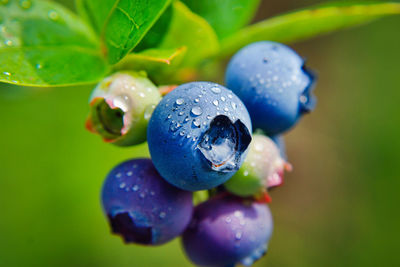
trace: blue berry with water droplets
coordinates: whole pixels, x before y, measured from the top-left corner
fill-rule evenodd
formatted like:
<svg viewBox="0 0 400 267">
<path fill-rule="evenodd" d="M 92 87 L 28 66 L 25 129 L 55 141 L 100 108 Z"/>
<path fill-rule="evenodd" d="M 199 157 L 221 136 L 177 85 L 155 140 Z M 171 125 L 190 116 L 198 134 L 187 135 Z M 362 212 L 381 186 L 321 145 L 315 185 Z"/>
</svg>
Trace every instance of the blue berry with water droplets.
<svg viewBox="0 0 400 267">
<path fill-rule="evenodd" d="M 304 60 L 293 50 L 287 46 L 279 43 L 268 41 L 261 41 L 249 45 L 243 48 L 233 56 L 228 65 L 226 72 L 226 86 L 239 96 L 246 106 L 250 114 L 254 128 L 263 130 L 267 135 L 275 135 L 286 131 L 296 124 L 302 115 L 311 111 L 315 105 L 315 98 L 311 93 L 314 83 L 314 74 L 306 68 Z"/>
<path fill-rule="evenodd" d="M 273 223 L 271 214 L 268 205 L 228 195 L 218 195 L 203 203 L 196 207 L 192 221 L 187 229 L 182 236 L 182 242 L 184 250 L 192 262 L 200 266 L 235 266 L 240 263 L 246 266 L 250 266 L 267 252 L 267 246 L 273 230 Z"/>
<path fill-rule="evenodd" d="M 158 173 L 150 159 L 133 159 L 122 163 L 116 166 L 108 175 L 104 183 L 102 191 L 102 200 L 103 208 L 108 218 L 113 233 L 120 235 L 126 243 L 134 243 L 148 245 L 157 245 L 165 243 L 180 235 L 184 231 L 191 219 L 193 210 L 192 193 L 178 189 L 165 181 Z"/>
<path fill-rule="evenodd" d="M 210 189 L 223 183 L 231 177 L 240 167 L 245 157 L 251 138 L 252 127 L 248 111 L 240 99 L 229 90 L 222 86 L 211 82 L 192 82 L 181 85 L 165 96 L 155 109 L 149 123 L 147 131 L 148 147 L 155 166 L 162 177 L 172 184 L 182 189 L 192 191 Z"/>
</svg>

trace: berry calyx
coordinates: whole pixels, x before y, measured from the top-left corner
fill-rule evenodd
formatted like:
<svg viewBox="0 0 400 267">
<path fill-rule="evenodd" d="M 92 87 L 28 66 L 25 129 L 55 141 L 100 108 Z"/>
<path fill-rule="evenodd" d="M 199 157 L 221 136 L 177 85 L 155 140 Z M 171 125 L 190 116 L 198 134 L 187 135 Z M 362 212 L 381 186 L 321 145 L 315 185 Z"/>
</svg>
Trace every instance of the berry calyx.
<svg viewBox="0 0 400 267">
<path fill-rule="evenodd" d="M 90 113 L 85 126 L 92 132 L 96 133 L 103 137 L 104 141 L 112 143 L 121 146 L 128 146 L 143 143 L 146 139 L 146 131 L 148 122 L 155 107 L 162 98 L 157 88 L 143 73 L 127 72 L 120 72 L 104 79 L 94 90 L 90 98 Z"/>
</svg>

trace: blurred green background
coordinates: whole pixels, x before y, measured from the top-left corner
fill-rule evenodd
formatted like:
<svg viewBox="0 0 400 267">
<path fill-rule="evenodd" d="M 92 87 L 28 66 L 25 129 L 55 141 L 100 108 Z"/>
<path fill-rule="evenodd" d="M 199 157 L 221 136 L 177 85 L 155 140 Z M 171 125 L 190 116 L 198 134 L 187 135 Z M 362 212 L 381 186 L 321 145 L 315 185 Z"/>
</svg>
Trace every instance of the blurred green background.
<svg viewBox="0 0 400 267">
<path fill-rule="evenodd" d="M 316 92 L 319 102 L 316 110 L 286 136 L 289 159 L 295 170 L 287 176 L 285 186 L 272 192 L 273 201 L 270 205 L 274 216 L 275 228 L 268 255 L 254 266 L 399 266 L 400 184 L 400 88 L 399 84 L 400 66 L 400 17 L 392 17 L 361 27 L 296 44 L 294 48 L 309 60 L 307 64 L 319 72 L 319 80 Z M 0 266 L 191 266 L 181 250 L 178 240 L 162 247 L 152 248 L 123 244 L 120 238 L 111 235 L 99 203 L 99 194 L 104 177 L 113 166 L 126 159 L 147 154 L 145 146 L 123 149 L 108 145 L 84 129 L 84 123 L 88 110 L 87 100 L 92 88 L 83 87 L 47 89 L 23 88 L 0 84 Z M 264 1 L 258 15 L 258 19 L 318 2 L 319 1 Z M 72 1 L 65 1 L 70 7 Z"/>
</svg>

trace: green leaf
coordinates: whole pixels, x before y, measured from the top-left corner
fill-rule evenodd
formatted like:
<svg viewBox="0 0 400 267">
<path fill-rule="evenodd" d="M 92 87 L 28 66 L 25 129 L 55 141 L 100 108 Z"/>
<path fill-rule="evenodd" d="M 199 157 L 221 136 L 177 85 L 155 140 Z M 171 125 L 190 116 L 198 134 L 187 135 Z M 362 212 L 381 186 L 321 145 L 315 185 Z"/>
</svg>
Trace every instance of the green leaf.
<svg viewBox="0 0 400 267">
<path fill-rule="evenodd" d="M 0 81 L 10 83 L 29 86 L 59 86 L 76 84 L 93 83 L 102 78 L 108 71 L 108 66 L 99 51 L 99 41 L 88 25 L 71 12 L 56 3 L 41 0 L 24 0 L 20 1 L 14 0 L 3 0 L 0 5 Z"/>
<path fill-rule="evenodd" d="M 187 47 L 181 47 L 177 49 L 148 49 L 138 53 L 131 53 L 126 56 L 122 61 L 115 65 L 115 69 L 120 70 L 128 70 L 145 71 L 150 78 L 157 83 L 161 83 L 165 82 L 164 78 L 166 73 L 170 73 L 170 70 L 176 70 L 182 61 L 187 50 Z"/>
<path fill-rule="evenodd" d="M 244 46 L 253 42 L 264 40 L 269 40 L 287 43 L 295 41 L 302 40 L 322 34 L 368 22 L 381 17 L 391 15 L 400 14 L 400 3 L 382 2 L 375 2 L 373 3 L 344 3 L 323 5 L 309 8 L 274 17 L 247 27 L 238 32 L 234 35 L 223 40 L 220 57 L 228 56 Z"/>
<path fill-rule="evenodd" d="M 177 49 L 148 49 L 143 51 L 139 53 L 132 53 L 126 56 L 121 62 L 116 65 L 116 68 L 120 69 L 125 68 L 129 68 L 139 69 L 137 65 L 143 65 L 143 68 L 140 68 L 140 70 L 146 71 L 147 66 L 152 64 L 169 65 L 173 62 L 175 62 L 177 58 L 183 56 L 186 51 L 186 47 L 182 47 Z"/>
<path fill-rule="evenodd" d="M 219 38 L 224 38 L 234 33 L 250 22 L 258 8 L 260 0 L 186 0 L 182 0 L 192 11 L 206 19 L 216 32 Z"/>
<path fill-rule="evenodd" d="M 120 60 L 134 48 L 146 34 L 171 2 L 171 0 L 82 0 L 76 2 L 78 11 L 88 20 L 90 21 L 96 31 L 101 37 L 104 47 L 104 51 L 107 55 L 108 61 L 112 64 L 116 63 Z"/>
<path fill-rule="evenodd" d="M 181 2 L 175 1 L 154 26 L 150 32 L 158 41 L 157 46 L 143 51 L 144 52 L 130 54 L 117 65 L 117 69 L 125 68 L 138 70 L 141 68 L 146 71 L 151 79 L 158 83 L 175 83 L 194 79 L 198 68 L 198 64 L 204 60 L 217 53 L 219 49 L 218 39 L 214 31 L 205 19 L 192 12 Z M 177 52 L 171 64 L 165 64 L 165 60 L 158 60 L 150 62 L 148 57 L 150 54 L 154 58 L 164 59 Z M 158 25 L 163 21 L 169 26 L 165 29 L 165 25 Z M 145 47 L 151 43 L 147 42 Z"/>
<path fill-rule="evenodd" d="M 183 3 L 177 1 L 172 4 L 172 15 L 168 30 L 163 38 L 157 47 L 163 49 L 174 49 L 185 46 L 188 49 L 182 64 L 186 66 L 194 66 L 198 63 L 219 50 L 219 44 L 218 39 L 214 31 L 208 23 L 201 17 L 190 11 Z"/>
</svg>

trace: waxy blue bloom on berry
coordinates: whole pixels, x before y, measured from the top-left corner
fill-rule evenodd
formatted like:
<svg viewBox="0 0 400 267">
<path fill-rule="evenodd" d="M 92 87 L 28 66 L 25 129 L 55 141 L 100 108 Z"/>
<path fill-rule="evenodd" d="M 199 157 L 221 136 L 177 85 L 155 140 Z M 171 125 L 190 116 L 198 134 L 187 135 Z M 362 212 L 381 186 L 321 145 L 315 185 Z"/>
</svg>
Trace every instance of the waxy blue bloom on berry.
<svg viewBox="0 0 400 267">
<path fill-rule="evenodd" d="M 262 41 L 251 44 L 243 48 L 233 56 L 227 67 L 226 76 L 226 86 L 234 92 L 245 104 L 250 114 L 254 129 L 260 129 L 269 135 L 274 135 L 279 134 L 291 128 L 299 119 L 302 115 L 311 111 L 315 105 L 315 99 L 311 93 L 314 81 L 314 76 L 305 66 L 304 60 L 293 50 L 287 46 L 279 43 L 267 41 Z"/>
<path fill-rule="evenodd" d="M 251 134 L 252 128 L 250 118 L 245 106 L 237 96 L 223 86 L 210 82 L 193 82 L 180 85 L 162 99 L 155 109 L 149 122 L 147 136 L 150 153 L 155 166 L 162 177 L 172 184 L 180 188 L 191 191 L 209 189 L 221 184 L 230 178 L 240 167 L 246 155 L 248 146 L 251 140 Z"/>
</svg>

